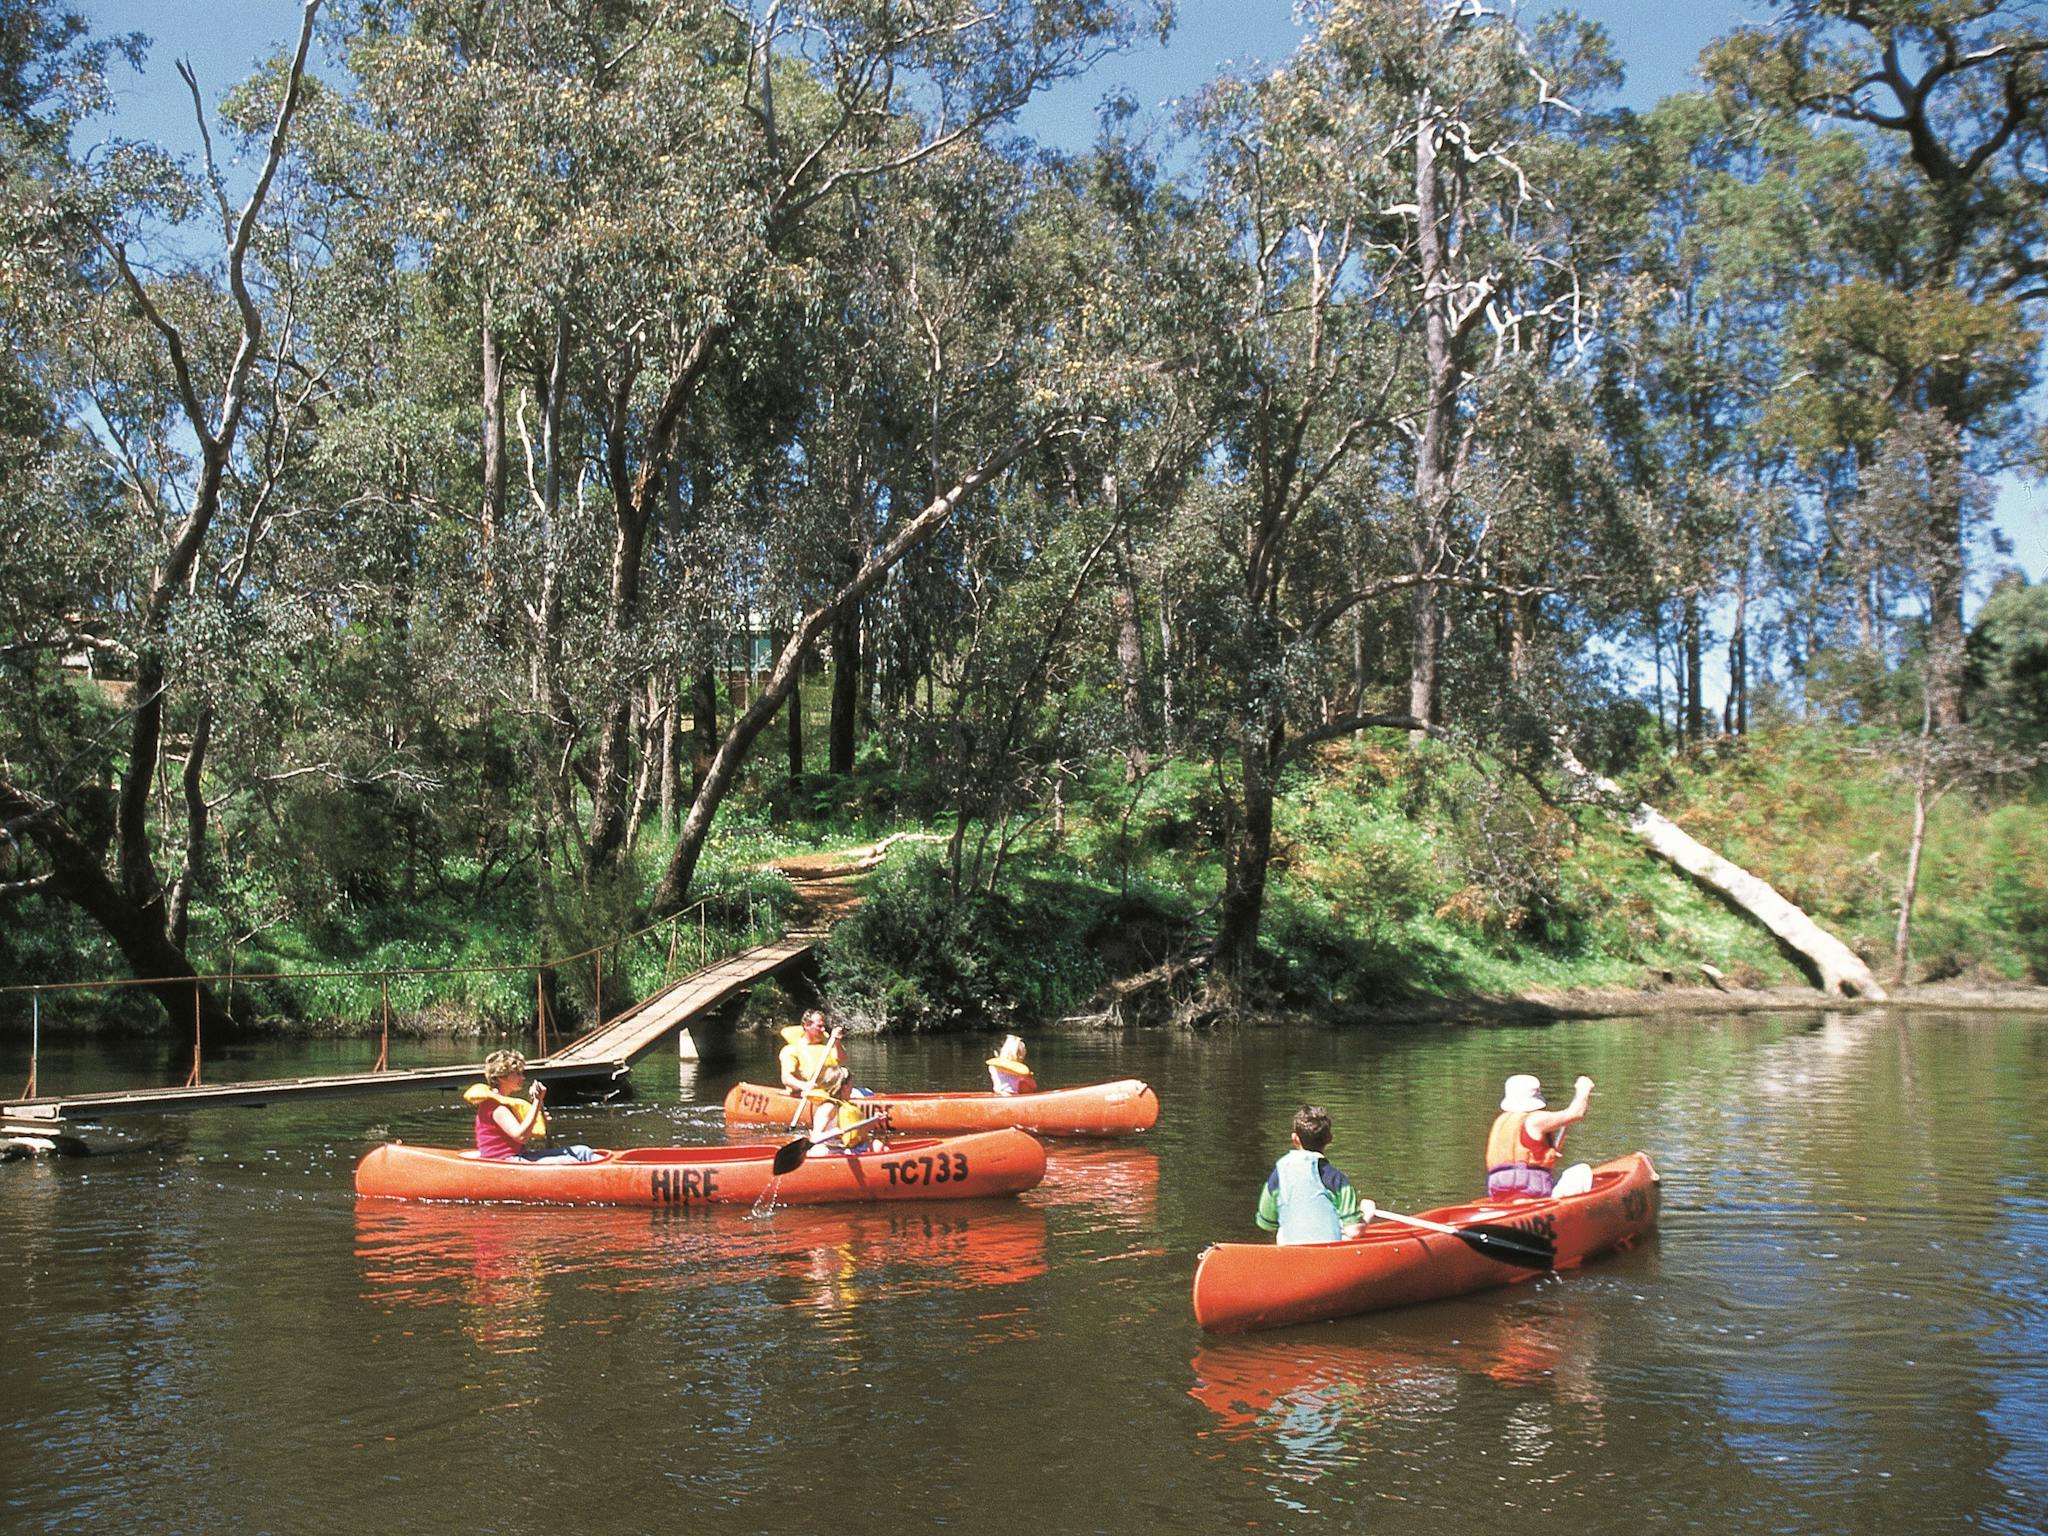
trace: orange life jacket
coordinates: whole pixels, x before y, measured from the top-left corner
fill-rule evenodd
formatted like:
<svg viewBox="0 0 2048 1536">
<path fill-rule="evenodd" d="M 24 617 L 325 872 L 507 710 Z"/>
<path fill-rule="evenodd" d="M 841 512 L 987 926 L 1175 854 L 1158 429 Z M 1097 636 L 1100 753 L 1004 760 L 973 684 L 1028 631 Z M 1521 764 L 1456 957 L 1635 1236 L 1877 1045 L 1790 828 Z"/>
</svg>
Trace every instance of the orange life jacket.
<svg viewBox="0 0 2048 1536">
<path fill-rule="evenodd" d="M 1560 1127 L 1541 1138 L 1531 1139 L 1524 1128 L 1530 1111 L 1510 1111 L 1499 1114 L 1492 1126 L 1486 1147 L 1486 1165 L 1488 1173 L 1517 1166 L 1531 1166 L 1547 1170 L 1554 1168 L 1560 1159 L 1564 1128 Z"/>
</svg>

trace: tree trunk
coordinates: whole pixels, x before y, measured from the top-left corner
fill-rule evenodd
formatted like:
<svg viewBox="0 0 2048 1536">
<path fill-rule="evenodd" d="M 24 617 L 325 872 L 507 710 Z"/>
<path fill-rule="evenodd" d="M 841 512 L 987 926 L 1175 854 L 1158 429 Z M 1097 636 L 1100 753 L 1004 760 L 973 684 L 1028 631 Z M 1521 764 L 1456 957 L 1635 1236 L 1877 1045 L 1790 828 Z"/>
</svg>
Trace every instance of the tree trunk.
<svg viewBox="0 0 2048 1536">
<path fill-rule="evenodd" d="M 660 799 L 661 824 L 664 830 L 671 830 L 676 826 L 679 813 L 679 725 L 681 709 L 681 689 L 675 677 L 670 674 L 664 687 L 662 712 Z"/>
<path fill-rule="evenodd" d="M 1746 559 L 1737 579 L 1735 606 L 1731 621 L 1728 656 L 1730 678 L 1728 699 L 1724 714 L 1724 730 L 1736 735 L 1746 734 L 1747 720 L 1746 613 L 1748 597 L 1748 570 Z"/>
<path fill-rule="evenodd" d="M 482 300 L 482 368 L 481 391 L 482 425 L 481 581 L 487 605 L 495 599 L 495 547 L 498 530 L 505 521 L 507 448 L 504 421 L 504 371 L 495 326 L 491 298 L 487 292 Z"/>
<path fill-rule="evenodd" d="M 788 779 L 792 792 L 801 792 L 805 773 L 805 751 L 803 729 L 803 706 L 802 675 L 807 657 L 799 660 L 796 680 L 790 690 L 787 708 L 787 735 Z"/>
<path fill-rule="evenodd" d="M 1895 985 L 1904 985 L 1910 956 L 1911 930 L 1927 822 L 1928 796 L 1927 739 L 1923 735 L 1919 768 L 1916 774 L 1913 816 L 1907 868 L 1895 938 L 1893 961 L 1893 981 Z"/>
<path fill-rule="evenodd" d="M 1629 830 L 1660 856 L 1718 894 L 1769 930 L 1779 942 L 1806 961 L 1827 994 L 1884 1001 L 1887 993 L 1857 955 L 1766 882 L 1710 850 L 1645 803 L 1638 802 L 1626 811 Z M 1612 810 L 1627 804 L 1626 798 L 1615 783 L 1589 771 L 1561 741 L 1556 744 L 1560 761 L 1568 776 Z"/>
<path fill-rule="evenodd" d="M 629 856 L 636 845 L 657 769 L 655 743 L 660 739 L 658 711 L 660 707 L 654 681 L 650 677 L 636 707 L 636 714 L 640 716 L 634 735 L 639 742 L 638 761 L 629 811 L 626 818 L 625 851 Z"/>
<path fill-rule="evenodd" d="M 1411 645 L 1409 714 L 1426 725 L 1437 724 L 1439 659 L 1443 632 L 1441 611 L 1435 584 L 1424 582 L 1416 588 L 1411 617 Z M 1429 569 L 1432 562 L 1418 542 L 1415 551 L 1417 572 Z M 1421 729 L 1411 735 L 1411 745 L 1417 745 L 1428 736 L 1427 729 Z"/>
<path fill-rule="evenodd" d="M 1648 613 L 1653 648 L 1654 690 L 1655 711 L 1658 724 L 1660 746 L 1668 740 L 1664 685 L 1665 670 L 1663 656 L 1664 634 L 1662 626 L 1662 604 L 1660 599 Z"/>
<path fill-rule="evenodd" d="M 541 425 L 539 506 L 542 567 L 537 601 L 528 609 L 534 635 L 530 696 L 539 720 L 538 737 L 543 749 L 535 766 L 536 786 L 545 794 L 539 830 L 545 869 L 549 818 L 566 824 L 574 803 L 567 763 L 575 731 L 574 711 L 563 680 L 562 589 L 560 549 L 560 509 L 563 488 L 561 430 L 569 351 L 567 319 L 558 317 L 551 359 L 545 370 L 535 370 L 535 386 L 540 405 Z"/>
<path fill-rule="evenodd" d="M 116 864 L 121 892 L 128 903 L 140 911 L 154 910 L 162 899 L 157 872 L 150 854 L 148 811 L 150 793 L 158 772 L 165 677 L 163 663 L 153 649 L 144 651 L 138 660 L 132 697 L 135 701 L 129 734 L 129 756 L 122 773 L 116 807 Z"/>
<path fill-rule="evenodd" d="M 1162 745 L 1169 754 L 1179 746 L 1176 677 L 1177 656 L 1175 644 L 1172 602 L 1162 591 L 1158 614 L 1158 624 L 1160 636 L 1161 678 L 1160 688 Z"/>
<path fill-rule="evenodd" d="M 1534 596 L 1520 595 L 1507 600 L 1509 633 L 1506 663 L 1510 680 L 1517 685 L 1527 682 L 1533 670 L 1534 652 L 1534 633 L 1539 602 Z"/>
<path fill-rule="evenodd" d="M 846 775 L 853 771 L 856 751 L 862 671 L 861 620 L 860 605 L 855 602 L 836 614 L 830 627 L 833 669 L 828 746 L 828 768 L 833 774 Z"/>
<path fill-rule="evenodd" d="M 718 723 L 716 673 L 711 667 L 697 670 L 692 679 L 691 782 L 690 795 L 693 802 L 701 792 L 717 748 L 720 734 Z"/>
<path fill-rule="evenodd" d="M 1349 617 L 1352 682 L 1350 709 L 1361 710 L 1370 694 L 1378 662 L 1375 627 L 1364 604 L 1360 604 Z M 1346 532 L 1348 563 L 1353 588 L 1363 588 L 1369 580 L 1363 539 L 1358 523 L 1354 520 L 1347 524 Z"/>
<path fill-rule="evenodd" d="M 203 773 L 213 717 L 212 706 L 202 707 L 192 735 L 181 783 L 187 812 L 187 833 L 184 866 L 173 885 L 168 905 L 166 926 L 169 942 L 182 953 L 187 943 L 190 899 L 202 876 L 206 859 L 207 808 L 203 791 Z"/>
<path fill-rule="evenodd" d="M 1929 396 L 1949 433 L 1940 451 L 1930 449 L 1929 482 L 1932 491 L 1924 533 L 1927 593 L 1929 608 L 1927 656 L 1928 690 L 1934 729 L 1946 730 L 1963 722 L 1962 691 L 1966 636 L 1963 615 L 1965 588 L 1965 543 L 1963 439 L 1968 411 L 1961 398 L 1964 388 L 1962 377 L 1945 368 L 1930 385 Z"/>
<path fill-rule="evenodd" d="M 1683 618 L 1685 671 L 1685 705 L 1683 738 L 1695 744 L 1701 742 L 1705 736 L 1702 677 L 1703 636 L 1698 592 L 1689 590 L 1685 595 Z"/>
<path fill-rule="evenodd" d="M 95 853 L 76 836 L 57 809 L 0 778 L 0 823 L 37 844 L 51 864 L 52 891 L 85 912 L 115 943 L 137 978 L 150 978 L 145 988 L 160 1002 L 174 1023 L 191 1020 L 196 988 L 199 1004 L 199 1022 L 204 1037 L 216 1040 L 238 1036 L 244 1027 L 208 986 L 193 979 L 196 974 L 184 952 L 169 941 L 157 910 L 136 905 L 108 874 Z"/>
<path fill-rule="evenodd" d="M 1438 722 L 1438 674 L 1443 628 L 1439 591 L 1432 577 L 1440 575 L 1448 549 L 1461 351 L 1460 338 L 1445 307 L 1455 289 L 1436 156 L 1436 117 L 1426 97 L 1416 125 L 1416 219 L 1423 303 L 1425 380 L 1424 423 L 1416 448 L 1414 528 L 1410 539 L 1414 573 L 1425 579 L 1417 586 L 1412 609 L 1409 714 L 1426 726 Z M 1425 729 L 1411 734 L 1411 746 L 1419 747 L 1428 735 Z"/>
<path fill-rule="evenodd" d="M 1117 540 L 1113 550 L 1114 564 L 1112 602 L 1116 632 L 1116 655 L 1124 730 L 1127 741 L 1125 783 L 1134 783 L 1146 768 L 1146 747 L 1151 731 L 1145 695 L 1146 663 L 1137 589 L 1124 539 Z"/>
<path fill-rule="evenodd" d="M 1233 828 L 1226 850 L 1226 865 L 1214 959 L 1218 973 L 1235 979 L 1247 976 L 1255 965 L 1272 844 L 1273 786 L 1262 752 L 1248 746 L 1240 752 L 1243 780 L 1241 821 Z"/>
</svg>

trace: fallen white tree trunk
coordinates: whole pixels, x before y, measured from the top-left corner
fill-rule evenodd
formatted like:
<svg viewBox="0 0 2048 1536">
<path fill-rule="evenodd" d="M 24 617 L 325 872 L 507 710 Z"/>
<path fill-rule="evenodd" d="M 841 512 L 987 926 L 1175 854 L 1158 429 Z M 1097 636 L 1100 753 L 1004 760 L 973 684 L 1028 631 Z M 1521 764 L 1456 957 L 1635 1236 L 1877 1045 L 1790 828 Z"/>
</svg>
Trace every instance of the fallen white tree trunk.
<svg viewBox="0 0 2048 1536">
<path fill-rule="evenodd" d="M 1808 962 L 1828 995 L 1883 1001 L 1888 995 L 1866 965 L 1854 952 L 1766 882 L 1710 850 L 1648 804 L 1639 801 L 1625 810 L 1629 829 L 1660 856 L 1716 892 L 1767 928 L 1779 941 Z M 1586 768 L 1562 742 L 1555 744 L 1566 773 L 1611 809 L 1621 811 L 1629 803 L 1618 785 Z"/>
</svg>

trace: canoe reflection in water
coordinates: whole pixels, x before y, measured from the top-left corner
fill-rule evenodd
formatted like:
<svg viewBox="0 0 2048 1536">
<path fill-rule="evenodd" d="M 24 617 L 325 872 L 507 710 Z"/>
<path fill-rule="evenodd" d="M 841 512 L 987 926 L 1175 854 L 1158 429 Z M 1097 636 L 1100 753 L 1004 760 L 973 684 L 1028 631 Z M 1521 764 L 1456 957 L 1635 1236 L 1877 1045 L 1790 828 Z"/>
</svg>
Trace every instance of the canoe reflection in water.
<svg viewBox="0 0 2048 1536">
<path fill-rule="evenodd" d="M 365 1299 L 392 1312 L 457 1304 L 489 1319 L 472 1330 L 482 1343 L 516 1348 L 538 1328 L 550 1293 L 622 1296 L 646 1291 L 711 1292 L 714 1306 L 838 1305 L 947 1290 L 1009 1285 L 1041 1275 L 1045 1269 L 1045 1219 L 1041 1211 L 1008 1200 L 927 1206 L 842 1206 L 779 1209 L 768 1220 L 747 1220 L 736 1212 L 362 1202 L 356 1210 L 356 1255 L 362 1267 Z"/>
<path fill-rule="evenodd" d="M 1209 1343 L 1190 1362 L 1196 1382 L 1188 1394 L 1216 1416 L 1215 1433 L 1230 1441 L 1270 1440 L 1306 1476 L 1335 1460 L 1358 1461 L 1378 1440 L 1407 1439 L 1414 1428 L 1446 1421 L 1473 1407 L 1475 1396 L 1512 1395 L 1573 1409 L 1570 1440 L 1581 1447 L 1603 1440 L 1604 1396 L 1598 1373 L 1598 1312 L 1584 1301 L 1561 1290 L 1556 1298 L 1527 1298 L 1512 1306 L 1449 1302 L 1435 1311 L 1455 1313 L 1443 1333 L 1425 1338 L 1376 1322 L 1344 1325 L 1343 1336 L 1292 1336 Z M 1555 1428 L 1545 1415 L 1513 1411 L 1509 1460 L 1535 1462 L 1554 1448 Z"/>
<path fill-rule="evenodd" d="M 1156 1219 L 1159 1172 L 1158 1155 L 1149 1149 L 1117 1145 L 1083 1146 L 1063 1144 L 1049 1152 L 1045 1177 L 1039 1186 L 1021 1197 L 1028 1204 L 1043 1208 L 1066 1208 L 1097 1219 L 1080 1223 L 1080 1230 L 1101 1230 L 1111 1228 L 1153 1228 Z"/>
</svg>

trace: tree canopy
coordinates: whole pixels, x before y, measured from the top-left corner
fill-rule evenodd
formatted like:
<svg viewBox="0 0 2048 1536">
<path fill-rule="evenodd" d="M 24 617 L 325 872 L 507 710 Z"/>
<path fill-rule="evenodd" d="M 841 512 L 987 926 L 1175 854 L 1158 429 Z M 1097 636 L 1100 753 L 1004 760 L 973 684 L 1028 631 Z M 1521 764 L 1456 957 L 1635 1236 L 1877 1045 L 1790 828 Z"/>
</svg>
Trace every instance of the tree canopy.
<svg viewBox="0 0 2048 1536">
<path fill-rule="evenodd" d="M 901 769 L 909 813 L 944 827 L 951 889 L 993 894 L 1026 827 L 1059 829 L 1070 790 L 1107 758 L 1128 795 L 1169 764 L 1205 774 L 1223 893 L 1205 921 L 1219 977 L 1256 972 L 1279 799 L 1332 741 L 1443 738 L 1533 769 L 1565 738 L 1613 766 L 1652 737 L 1692 745 L 1772 712 L 1897 723 L 2040 736 L 2038 587 L 2007 581 L 1968 634 L 1965 601 L 1996 573 L 1986 485 L 2036 454 L 2048 243 L 2048 32 L 2024 1 L 1793 4 L 1708 50 L 1705 89 L 1636 114 L 1613 104 L 1623 62 L 1599 27 L 1436 0 L 1317 0 L 1283 68 L 1215 81 L 1170 124 L 1110 109 L 1087 153 L 1052 153 L 1013 128 L 1031 98 L 1172 18 L 1146 1 L 306 0 L 295 45 L 213 105 L 185 70 L 195 116 L 184 142 L 87 145 L 121 70 L 158 67 L 141 38 L 100 38 L 59 0 L 0 0 L 0 326 L 0 911 L 76 929 L 179 997 L 249 935 L 371 902 L 523 890 L 536 937 L 586 937 L 682 910 L 739 785 L 786 809 L 875 759 Z M 805 686 L 828 700 L 823 767 L 805 761 Z M 762 744 L 787 721 L 786 769 Z"/>
</svg>

